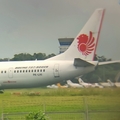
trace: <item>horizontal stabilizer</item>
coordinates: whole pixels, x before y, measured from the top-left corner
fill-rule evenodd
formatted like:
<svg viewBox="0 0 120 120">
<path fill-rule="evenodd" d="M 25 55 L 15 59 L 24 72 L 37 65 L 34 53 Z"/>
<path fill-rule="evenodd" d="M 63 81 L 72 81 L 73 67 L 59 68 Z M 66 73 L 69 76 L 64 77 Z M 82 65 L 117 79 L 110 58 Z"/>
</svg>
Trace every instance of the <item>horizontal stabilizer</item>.
<svg viewBox="0 0 120 120">
<path fill-rule="evenodd" d="M 79 58 L 75 58 L 74 61 L 74 66 L 85 67 L 89 66 L 93 66 L 95 64 L 92 64 L 86 61 Z"/>
<path fill-rule="evenodd" d="M 117 61 L 111 61 L 103 62 L 99 62 L 98 65 L 104 65 L 111 64 L 120 63 L 120 60 L 115 60 Z"/>
</svg>

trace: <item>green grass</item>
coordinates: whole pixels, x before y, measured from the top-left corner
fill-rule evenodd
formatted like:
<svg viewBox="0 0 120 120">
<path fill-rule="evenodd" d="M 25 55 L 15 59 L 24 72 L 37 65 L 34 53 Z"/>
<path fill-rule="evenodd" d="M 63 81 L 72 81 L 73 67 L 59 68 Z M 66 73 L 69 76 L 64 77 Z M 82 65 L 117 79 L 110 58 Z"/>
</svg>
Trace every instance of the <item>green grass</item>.
<svg viewBox="0 0 120 120">
<path fill-rule="evenodd" d="M 120 116 L 120 89 L 118 88 L 109 88 L 101 89 L 97 88 L 83 89 L 69 89 L 71 88 L 65 89 L 47 89 L 37 88 L 35 89 L 25 89 L 9 90 L 5 90 L 5 94 L 0 94 L 0 114 L 5 113 L 11 113 L 30 112 L 37 111 L 41 110 L 45 112 L 50 120 L 80 120 L 78 119 L 84 120 L 86 119 L 87 111 L 88 108 L 88 116 L 90 120 L 119 120 Z M 25 115 L 10 115 L 12 116 L 7 116 L 12 120 L 23 120 L 25 119 Z"/>
</svg>

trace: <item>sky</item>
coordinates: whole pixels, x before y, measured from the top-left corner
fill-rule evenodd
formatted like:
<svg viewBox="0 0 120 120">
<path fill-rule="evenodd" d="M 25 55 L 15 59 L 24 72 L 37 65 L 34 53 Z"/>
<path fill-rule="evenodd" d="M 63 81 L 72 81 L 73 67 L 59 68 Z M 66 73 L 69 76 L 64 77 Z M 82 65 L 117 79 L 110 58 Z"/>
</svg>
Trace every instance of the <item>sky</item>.
<svg viewBox="0 0 120 120">
<path fill-rule="evenodd" d="M 104 55 L 107 58 L 111 58 L 114 60 L 119 60 L 120 58 L 120 23 L 119 25 L 120 19 L 120 4 L 119 0 L 0 0 L 0 58 L 13 58 L 15 54 L 24 53 L 28 53 L 30 54 L 42 52 L 42 53 L 51 54 L 51 53 L 58 54 L 59 52 L 59 46 L 58 38 L 70 37 L 74 38 L 79 32 L 87 21 L 94 11 L 95 9 L 100 8 L 105 8 L 106 10 L 102 27 L 100 36 L 96 53 L 100 56 Z"/>
</svg>

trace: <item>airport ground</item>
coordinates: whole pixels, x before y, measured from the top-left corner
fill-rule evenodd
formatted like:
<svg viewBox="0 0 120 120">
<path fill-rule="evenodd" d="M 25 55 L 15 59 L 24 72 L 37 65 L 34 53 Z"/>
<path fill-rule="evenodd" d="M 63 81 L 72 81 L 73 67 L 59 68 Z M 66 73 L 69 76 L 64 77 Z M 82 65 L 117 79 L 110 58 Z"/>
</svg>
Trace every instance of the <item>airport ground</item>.
<svg viewBox="0 0 120 120">
<path fill-rule="evenodd" d="M 25 116 L 30 112 L 36 112 L 40 110 L 41 111 L 46 113 L 46 116 L 48 120 L 99 120 L 119 120 L 120 118 L 120 88 L 102 88 L 104 89 L 96 88 L 92 88 L 82 89 L 78 88 L 74 89 L 73 88 L 55 89 L 40 88 L 36 88 L 34 89 L 16 89 L 6 90 L 5 89 L 4 94 L 0 94 L 0 116 L 7 119 L 14 120 L 25 120 Z"/>
</svg>

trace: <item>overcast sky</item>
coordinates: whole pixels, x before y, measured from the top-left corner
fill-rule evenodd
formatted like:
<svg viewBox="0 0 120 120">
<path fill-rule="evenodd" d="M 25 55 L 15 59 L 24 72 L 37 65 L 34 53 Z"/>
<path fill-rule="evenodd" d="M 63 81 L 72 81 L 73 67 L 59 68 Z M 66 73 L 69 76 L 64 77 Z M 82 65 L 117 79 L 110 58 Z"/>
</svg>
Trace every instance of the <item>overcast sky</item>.
<svg viewBox="0 0 120 120">
<path fill-rule="evenodd" d="M 65 37 L 76 37 L 76 36 L 89 18 L 92 14 L 96 8 L 105 8 L 106 10 L 99 40 L 97 51 L 96 53 L 100 56 L 104 55 L 105 57 L 114 59 L 120 59 L 120 23 L 119 25 L 120 19 L 120 7 L 119 0 L 0 0 L 0 58 L 13 58 L 14 54 L 25 53 L 30 53 L 30 54 L 42 52 L 48 54 L 54 53 L 57 54 L 59 53 L 59 47 L 58 38 Z"/>
</svg>

